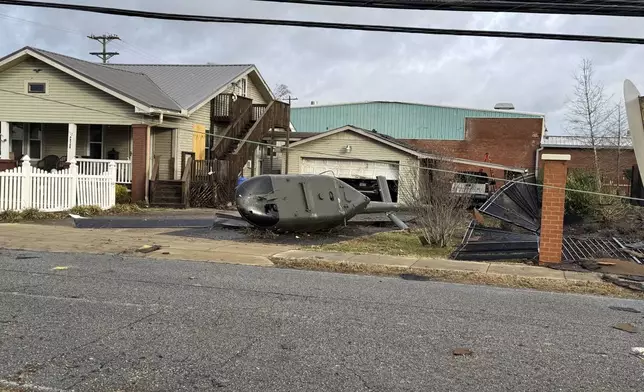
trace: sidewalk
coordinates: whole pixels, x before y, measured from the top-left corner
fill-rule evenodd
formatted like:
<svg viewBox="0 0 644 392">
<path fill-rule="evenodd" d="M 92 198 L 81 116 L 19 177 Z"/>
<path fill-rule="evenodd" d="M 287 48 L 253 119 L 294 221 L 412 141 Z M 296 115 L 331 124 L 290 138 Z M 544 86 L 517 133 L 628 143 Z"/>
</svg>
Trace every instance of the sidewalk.
<svg viewBox="0 0 644 392">
<path fill-rule="evenodd" d="M 238 264 L 272 266 L 269 256 L 289 250 L 294 247 L 267 244 L 217 240 L 203 238 L 178 236 L 170 234 L 181 230 L 179 229 L 77 229 L 72 227 L 31 224 L 0 224 L 0 248 L 36 251 L 61 252 L 74 252 L 96 254 L 125 254 L 133 256 L 160 259 L 219 262 Z M 149 253 L 139 253 L 135 251 L 145 245 L 159 245 L 162 249 Z"/>
<path fill-rule="evenodd" d="M 373 266 L 406 268 L 411 271 L 419 269 L 476 273 L 488 275 L 524 277 L 581 282 L 603 282 L 598 274 L 561 271 L 540 267 L 517 264 L 455 261 L 442 259 L 399 257 L 383 255 L 365 255 L 297 250 L 294 246 L 277 245 L 265 243 L 231 241 L 171 235 L 178 229 L 76 229 L 72 227 L 31 224 L 0 224 L 0 248 L 56 252 L 74 252 L 108 254 L 124 254 L 139 257 L 163 259 L 215 262 L 264 266 L 274 266 L 273 260 L 283 260 L 318 261 Z M 162 249 L 149 253 L 139 253 L 135 251 L 145 245 L 159 245 Z"/>
</svg>

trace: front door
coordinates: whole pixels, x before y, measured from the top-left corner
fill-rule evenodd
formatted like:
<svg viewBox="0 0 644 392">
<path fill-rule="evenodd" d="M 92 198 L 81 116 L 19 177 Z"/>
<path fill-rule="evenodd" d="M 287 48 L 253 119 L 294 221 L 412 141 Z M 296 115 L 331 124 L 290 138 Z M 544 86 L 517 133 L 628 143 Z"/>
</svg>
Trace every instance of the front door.
<svg viewBox="0 0 644 392">
<path fill-rule="evenodd" d="M 153 157 L 159 157 L 159 173 L 158 180 L 174 180 L 174 158 L 173 131 L 172 129 L 160 128 L 153 128 L 152 137 Z"/>
</svg>

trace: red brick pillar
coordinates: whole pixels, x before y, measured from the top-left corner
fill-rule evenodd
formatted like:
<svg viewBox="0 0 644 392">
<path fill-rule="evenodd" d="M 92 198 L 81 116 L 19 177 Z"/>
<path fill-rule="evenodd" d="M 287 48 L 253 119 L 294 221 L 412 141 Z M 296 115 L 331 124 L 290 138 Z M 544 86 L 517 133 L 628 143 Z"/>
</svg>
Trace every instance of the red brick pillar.
<svg viewBox="0 0 644 392">
<path fill-rule="evenodd" d="M 560 263 L 562 250 L 563 236 L 563 223 L 565 196 L 565 188 L 567 176 L 567 163 L 572 157 L 567 154 L 543 154 L 541 158 L 543 162 L 543 197 L 541 217 L 541 232 L 539 250 L 539 261 L 541 264 L 546 263 Z"/>
<path fill-rule="evenodd" d="M 148 168 L 149 154 L 149 129 L 148 125 L 142 124 L 132 125 L 132 139 L 133 143 L 132 154 L 132 177 L 131 194 L 132 202 L 145 201 L 147 194 Z"/>
</svg>

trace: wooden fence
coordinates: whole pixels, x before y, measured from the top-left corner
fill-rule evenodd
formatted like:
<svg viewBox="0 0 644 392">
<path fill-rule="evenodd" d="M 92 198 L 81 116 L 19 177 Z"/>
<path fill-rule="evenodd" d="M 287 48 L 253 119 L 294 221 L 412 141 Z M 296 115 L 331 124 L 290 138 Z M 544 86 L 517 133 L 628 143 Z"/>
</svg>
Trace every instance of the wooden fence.
<svg viewBox="0 0 644 392">
<path fill-rule="evenodd" d="M 7 171 L 0 172 L 0 211 L 22 211 L 28 209 L 35 209 L 46 212 L 66 211 L 76 206 L 98 206 L 104 209 L 112 208 L 116 201 L 116 164 L 111 161 L 106 172 L 92 175 L 79 174 L 76 162 L 72 161 L 69 168 L 64 170 L 47 172 L 30 165 L 29 158 L 24 157 L 21 166 Z"/>
<path fill-rule="evenodd" d="M 234 200 L 234 191 L 236 184 L 237 176 L 229 174 L 229 162 L 224 160 L 195 160 L 191 161 L 190 188 L 189 198 L 191 207 L 200 208 L 215 208 L 223 206 Z M 183 175 L 185 174 L 185 169 Z"/>
</svg>

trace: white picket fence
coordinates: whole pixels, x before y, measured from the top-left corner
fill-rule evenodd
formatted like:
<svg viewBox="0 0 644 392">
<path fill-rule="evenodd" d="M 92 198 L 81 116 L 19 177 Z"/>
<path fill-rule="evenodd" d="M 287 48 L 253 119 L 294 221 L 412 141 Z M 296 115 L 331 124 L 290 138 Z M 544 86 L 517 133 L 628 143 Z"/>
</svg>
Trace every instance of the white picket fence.
<svg viewBox="0 0 644 392">
<path fill-rule="evenodd" d="M 71 160 L 69 169 L 50 173 L 31 166 L 28 156 L 22 159 L 22 166 L 11 170 L 0 172 L 0 211 L 21 211 L 32 208 L 45 212 L 65 211 L 77 206 L 98 206 L 104 209 L 112 208 L 116 203 L 116 166 L 115 162 L 110 162 L 106 172 L 91 175 L 85 174 L 79 174 L 76 162 Z"/>
</svg>

